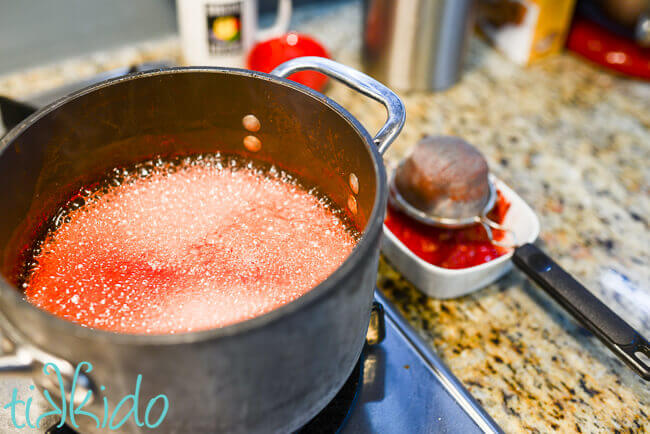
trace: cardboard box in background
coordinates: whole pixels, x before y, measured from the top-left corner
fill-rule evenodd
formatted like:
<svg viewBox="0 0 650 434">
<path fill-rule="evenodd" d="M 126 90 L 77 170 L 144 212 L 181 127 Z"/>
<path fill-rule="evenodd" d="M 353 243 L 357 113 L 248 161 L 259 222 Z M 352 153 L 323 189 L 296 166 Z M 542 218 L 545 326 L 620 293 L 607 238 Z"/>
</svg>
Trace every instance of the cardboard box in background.
<svg viewBox="0 0 650 434">
<path fill-rule="evenodd" d="M 513 61 L 522 65 L 526 65 L 538 59 L 557 53 L 562 50 L 571 21 L 576 0 L 480 0 L 477 24 L 480 30 L 491 42 L 497 48 Z"/>
</svg>

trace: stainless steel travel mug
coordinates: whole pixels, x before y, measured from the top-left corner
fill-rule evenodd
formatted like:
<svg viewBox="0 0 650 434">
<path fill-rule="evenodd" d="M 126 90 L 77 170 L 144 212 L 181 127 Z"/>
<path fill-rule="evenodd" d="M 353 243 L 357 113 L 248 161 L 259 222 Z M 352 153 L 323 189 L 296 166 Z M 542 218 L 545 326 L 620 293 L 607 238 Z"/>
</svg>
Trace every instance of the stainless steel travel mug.
<svg viewBox="0 0 650 434">
<path fill-rule="evenodd" d="M 400 90 L 444 90 L 457 82 L 460 76 L 466 46 L 473 27 L 474 17 L 474 0 L 364 0 L 363 21 L 363 61 L 366 72 L 393 88 Z"/>
</svg>

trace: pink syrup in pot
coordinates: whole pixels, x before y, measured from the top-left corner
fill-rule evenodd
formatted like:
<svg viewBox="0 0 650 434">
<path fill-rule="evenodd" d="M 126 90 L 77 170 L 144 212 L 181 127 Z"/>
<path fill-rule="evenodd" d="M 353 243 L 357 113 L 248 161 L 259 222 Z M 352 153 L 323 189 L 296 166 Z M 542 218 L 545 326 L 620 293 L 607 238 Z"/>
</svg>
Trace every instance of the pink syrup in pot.
<svg viewBox="0 0 650 434">
<path fill-rule="evenodd" d="M 342 212 L 314 192 L 306 189 L 289 175 L 272 169 L 263 170 L 249 163 L 216 155 L 205 155 L 173 162 L 157 161 L 139 165 L 129 171 L 121 169 L 92 191 L 87 190 L 71 200 L 33 251 L 22 282 L 27 300 L 57 316 L 88 327 L 124 333 L 170 334 L 225 326 L 266 313 L 301 296 L 329 276 L 351 252 L 358 236 L 344 220 Z"/>
</svg>

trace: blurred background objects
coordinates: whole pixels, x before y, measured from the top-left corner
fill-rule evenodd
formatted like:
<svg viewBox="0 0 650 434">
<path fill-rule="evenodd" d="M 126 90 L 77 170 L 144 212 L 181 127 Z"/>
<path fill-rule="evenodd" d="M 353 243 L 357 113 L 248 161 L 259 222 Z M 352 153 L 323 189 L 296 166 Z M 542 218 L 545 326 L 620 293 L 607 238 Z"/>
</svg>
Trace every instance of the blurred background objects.
<svg viewBox="0 0 650 434">
<path fill-rule="evenodd" d="M 30 0 L 26 1 L 0 0 L 0 75 L 16 70 L 59 61 L 66 58 L 78 56 L 94 52 L 177 35 L 178 29 L 175 0 L 113 0 L 109 1 L 95 0 Z M 260 22 L 264 27 L 269 24 L 277 9 L 278 0 L 259 0 L 259 12 L 262 16 Z M 320 0 L 292 0 L 296 6 L 318 3 Z"/>
</svg>

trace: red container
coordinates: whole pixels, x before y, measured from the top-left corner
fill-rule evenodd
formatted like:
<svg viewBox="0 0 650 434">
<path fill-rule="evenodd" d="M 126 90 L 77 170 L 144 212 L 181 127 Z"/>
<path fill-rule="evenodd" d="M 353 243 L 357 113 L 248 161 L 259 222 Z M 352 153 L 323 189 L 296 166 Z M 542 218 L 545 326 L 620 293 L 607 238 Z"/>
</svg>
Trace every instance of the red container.
<svg viewBox="0 0 650 434">
<path fill-rule="evenodd" d="M 630 39 L 614 34 L 600 25 L 581 17 L 576 17 L 574 21 L 567 40 L 567 48 L 584 57 L 605 67 L 628 75 L 650 81 L 650 48 L 642 48 Z"/>
<path fill-rule="evenodd" d="M 277 66 L 286 61 L 295 58 L 303 56 L 314 56 L 330 58 L 330 56 L 326 49 L 317 41 L 307 35 L 291 32 L 281 36 L 261 42 L 254 46 L 250 52 L 247 61 L 248 68 L 252 70 L 269 73 Z M 327 81 L 326 76 L 317 72 L 309 71 L 303 71 L 291 75 L 287 78 L 310 87 L 317 91 L 321 91 Z"/>
</svg>

